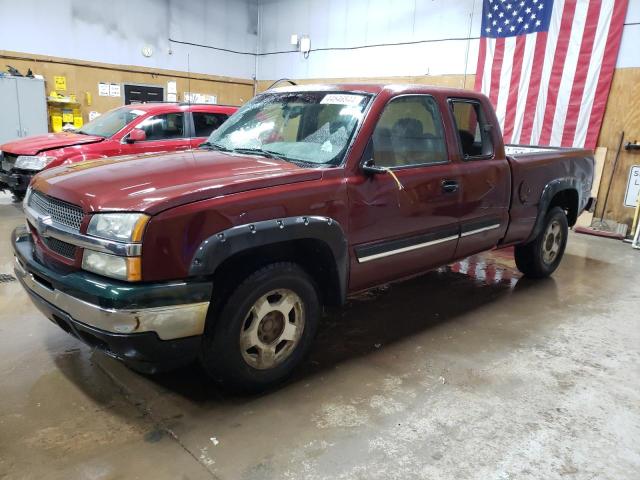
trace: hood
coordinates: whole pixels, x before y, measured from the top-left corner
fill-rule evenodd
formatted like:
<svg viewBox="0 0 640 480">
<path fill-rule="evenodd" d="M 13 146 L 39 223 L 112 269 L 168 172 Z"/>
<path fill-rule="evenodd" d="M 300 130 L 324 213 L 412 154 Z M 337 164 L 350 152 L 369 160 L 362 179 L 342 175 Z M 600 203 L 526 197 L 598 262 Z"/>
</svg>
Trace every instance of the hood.
<svg viewBox="0 0 640 480">
<path fill-rule="evenodd" d="M 4 144 L 0 146 L 0 150 L 19 155 L 35 155 L 41 152 L 48 150 L 76 145 L 100 142 L 105 138 L 98 136 L 86 135 L 68 132 L 54 133 L 32 136 L 12 141 Z"/>
<path fill-rule="evenodd" d="M 251 155 L 243 155 L 214 151 L 196 150 L 186 152 L 141 156 L 114 157 L 77 163 L 46 170 L 36 176 L 32 184 L 34 188 L 48 195 L 83 207 L 86 212 L 119 210 L 145 212 L 154 214 L 172 207 L 196 201 L 243 191 L 322 178 L 322 171 L 300 167 L 288 162 Z"/>
</svg>

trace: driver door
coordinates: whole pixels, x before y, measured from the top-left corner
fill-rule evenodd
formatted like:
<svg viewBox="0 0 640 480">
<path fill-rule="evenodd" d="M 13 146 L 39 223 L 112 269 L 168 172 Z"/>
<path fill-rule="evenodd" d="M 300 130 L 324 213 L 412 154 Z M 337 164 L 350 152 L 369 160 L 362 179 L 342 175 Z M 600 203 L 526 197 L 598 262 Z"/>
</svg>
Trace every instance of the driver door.
<svg viewBox="0 0 640 480">
<path fill-rule="evenodd" d="M 147 139 L 133 143 L 126 143 L 126 136 L 122 145 L 122 154 L 148 154 L 155 153 L 170 152 L 189 149 L 191 146 L 189 136 L 186 131 L 185 112 L 173 112 L 151 116 L 140 123 L 136 128 L 143 130 Z"/>
<path fill-rule="evenodd" d="M 376 126 L 363 160 L 373 159 L 375 166 L 386 168 L 389 172 L 369 175 L 362 172 L 349 180 L 348 187 L 351 249 L 350 290 L 359 290 L 424 271 L 452 260 L 458 243 L 459 229 L 457 210 L 461 200 L 458 184 L 460 180 L 458 166 L 450 161 L 447 150 L 442 119 L 437 102 L 430 95 L 402 95 L 391 99 L 383 111 Z"/>
</svg>

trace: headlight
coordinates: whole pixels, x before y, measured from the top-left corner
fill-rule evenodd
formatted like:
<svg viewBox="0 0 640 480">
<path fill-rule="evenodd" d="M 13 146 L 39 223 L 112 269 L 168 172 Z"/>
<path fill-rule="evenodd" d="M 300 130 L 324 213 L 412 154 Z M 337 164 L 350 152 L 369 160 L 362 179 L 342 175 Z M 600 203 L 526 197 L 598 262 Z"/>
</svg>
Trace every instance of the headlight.
<svg viewBox="0 0 640 480">
<path fill-rule="evenodd" d="M 87 234 L 97 237 L 118 241 L 127 242 L 140 242 L 146 225 L 150 217 L 140 213 L 99 213 L 92 216 L 88 227 Z"/>
<path fill-rule="evenodd" d="M 145 227 L 150 217 L 141 213 L 98 213 L 93 215 L 88 225 L 87 234 L 92 236 L 120 242 L 132 242 L 137 243 L 141 242 Z M 83 254 L 82 269 L 109 277 L 127 281 L 141 281 L 141 257 L 123 257 L 94 251 L 86 248 Z"/>
<path fill-rule="evenodd" d="M 48 165 L 52 161 L 57 157 L 47 156 L 28 156 L 22 155 L 17 157 L 14 168 L 18 169 L 31 170 L 41 170 Z"/>
<path fill-rule="evenodd" d="M 137 281 L 141 280 L 141 257 L 123 257 L 107 254 L 85 249 L 83 254 L 82 269 L 93 272 L 97 274 L 125 281 Z"/>
</svg>

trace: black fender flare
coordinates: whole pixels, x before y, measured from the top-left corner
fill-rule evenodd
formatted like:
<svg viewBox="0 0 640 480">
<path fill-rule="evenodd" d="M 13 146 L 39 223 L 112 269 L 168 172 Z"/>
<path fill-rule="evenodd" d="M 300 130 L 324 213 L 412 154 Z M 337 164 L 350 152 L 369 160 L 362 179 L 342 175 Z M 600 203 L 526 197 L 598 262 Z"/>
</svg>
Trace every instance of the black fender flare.
<svg viewBox="0 0 640 480">
<path fill-rule="evenodd" d="M 534 226 L 534 227 L 530 235 L 524 243 L 528 243 L 534 240 L 542 230 L 544 226 L 544 220 L 552 200 L 557 193 L 568 190 L 575 191 L 578 195 L 578 214 L 579 214 L 583 205 L 583 199 L 580 198 L 581 186 L 579 180 L 574 177 L 564 177 L 549 182 L 544 188 L 538 206 L 538 212 Z"/>
<path fill-rule="evenodd" d="M 339 283 L 340 302 L 344 302 L 346 298 L 349 265 L 348 242 L 344 231 L 338 222 L 330 217 L 316 216 L 296 216 L 260 221 L 232 227 L 217 233 L 204 240 L 196 250 L 191 262 L 189 272 L 190 276 L 206 276 L 213 275 L 217 268 L 226 260 L 236 254 L 251 249 L 294 240 L 312 239 L 321 241 L 328 246 L 333 256 Z"/>
</svg>

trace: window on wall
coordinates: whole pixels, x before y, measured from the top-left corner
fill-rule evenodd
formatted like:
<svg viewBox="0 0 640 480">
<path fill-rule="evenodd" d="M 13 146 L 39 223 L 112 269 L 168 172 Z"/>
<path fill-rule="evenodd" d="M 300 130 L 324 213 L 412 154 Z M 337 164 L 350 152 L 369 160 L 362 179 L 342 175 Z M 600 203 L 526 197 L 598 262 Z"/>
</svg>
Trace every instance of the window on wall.
<svg viewBox="0 0 640 480">
<path fill-rule="evenodd" d="M 393 99 L 387 104 L 377 124 L 373 134 L 373 158 L 376 166 L 385 167 L 398 167 L 434 164 L 448 161 L 443 129 L 439 109 L 433 97 L 422 95 L 414 96 L 404 96 Z"/>
<path fill-rule="evenodd" d="M 493 156 L 493 143 L 491 135 L 491 127 L 488 123 L 483 109 L 479 102 L 474 100 L 456 99 L 451 101 L 451 106 L 457 127 L 460 145 L 464 158 L 468 160 L 486 158 Z"/>
<path fill-rule="evenodd" d="M 228 117 L 228 115 L 220 113 L 200 112 L 193 112 L 192 114 L 194 126 L 194 137 L 207 137 L 223 123 Z"/>
<path fill-rule="evenodd" d="M 152 141 L 174 139 L 185 138 L 184 119 L 184 114 L 180 112 L 181 113 L 171 113 L 153 116 L 145 120 L 137 127 L 145 131 L 147 141 Z"/>
</svg>

